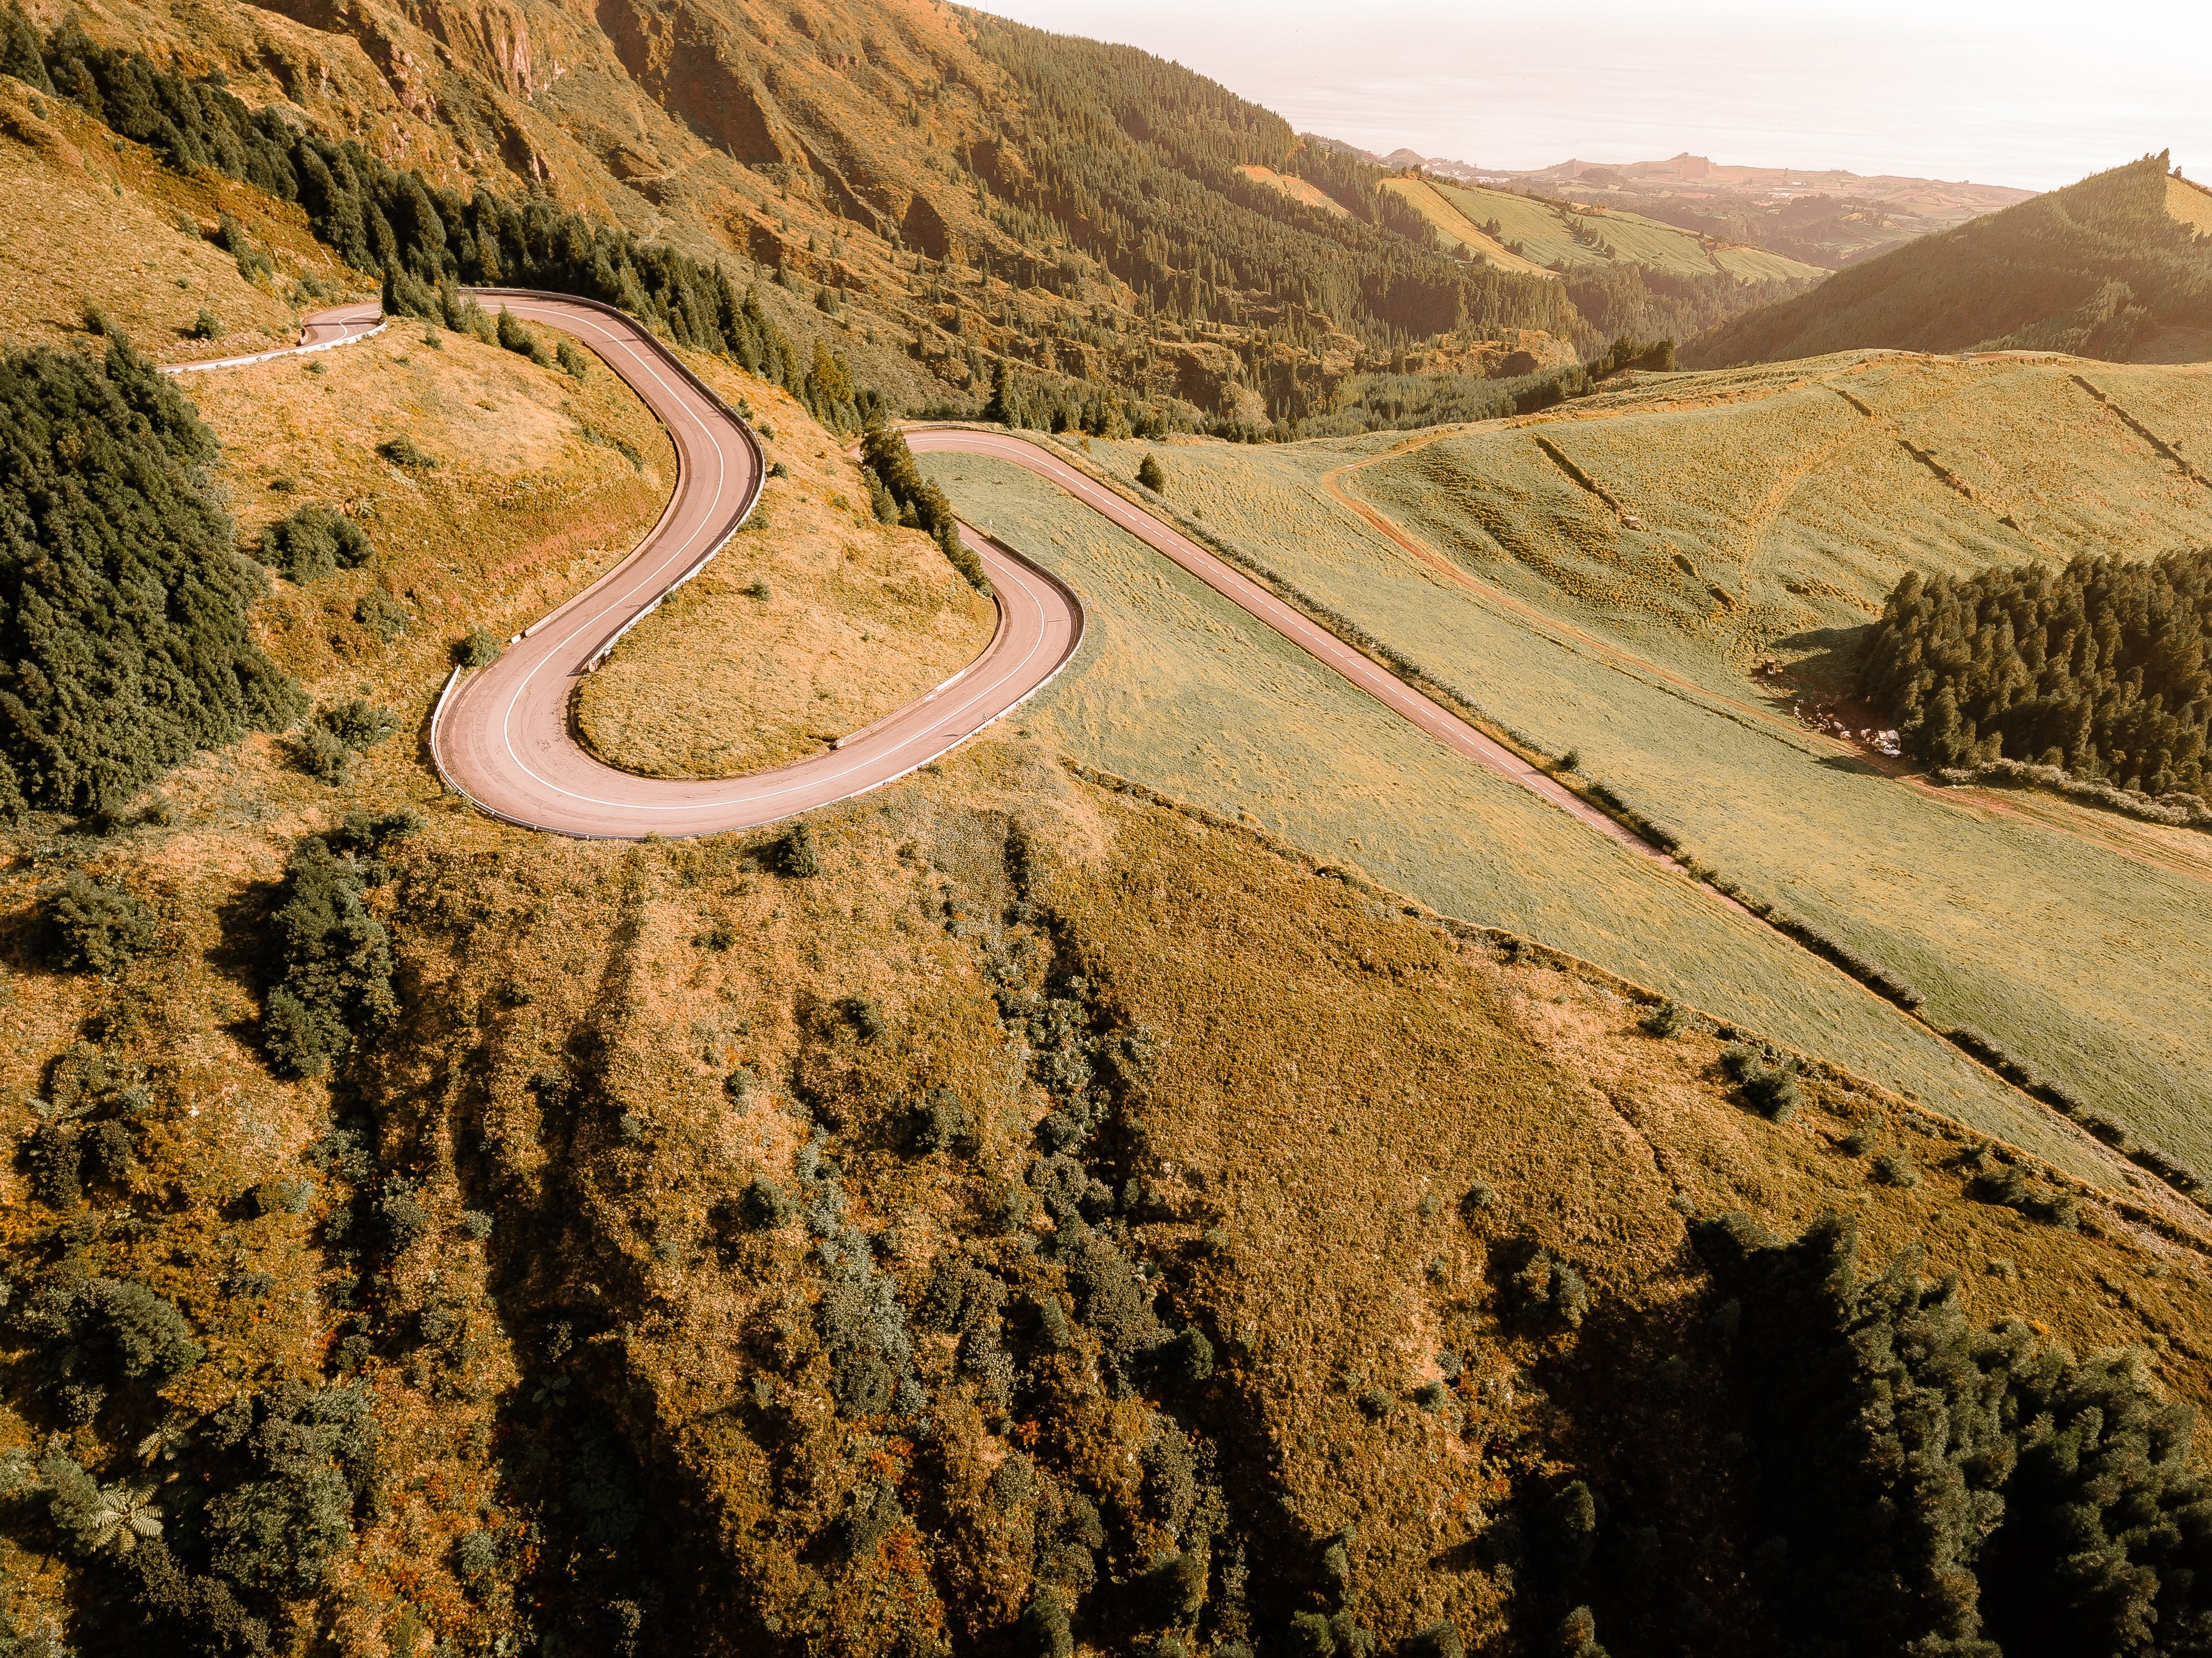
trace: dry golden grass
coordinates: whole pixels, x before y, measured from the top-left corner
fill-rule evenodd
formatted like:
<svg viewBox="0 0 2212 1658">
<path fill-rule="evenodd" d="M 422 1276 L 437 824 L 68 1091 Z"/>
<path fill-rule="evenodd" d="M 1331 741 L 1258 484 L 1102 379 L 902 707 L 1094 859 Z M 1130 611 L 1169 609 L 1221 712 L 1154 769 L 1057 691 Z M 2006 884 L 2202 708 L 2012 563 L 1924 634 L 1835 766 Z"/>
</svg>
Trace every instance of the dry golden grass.
<svg viewBox="0 0 2212 1658">
<path fill-rule="evenodd" d="M 374 291 L 374 283 L 347 269 L 309 235 L 302 212 L 220 174 L 188 179 L 160 165 L 143 148 L 117 138 L 74 106 L 0 76 L 0 200 L 7 203 L 5 235 L 0 237 L 0 345 L 98 343 L 83 326 L 87 307 L 96 307 L 147 355 L 162 362 L 247 354 L 296 343 L 300 311 L 296 279 L 311 275 L 343 297 Z M 231 214 L 274 262 L 276 274 L 257 285 L 242 276 L 234 256 L 179 227 L 186 219 L 212 236 L 223 213 Z M 213 342 L 190 337 L 201 309 L 212 310 L 227 331 Z M 309 299 L 307 310 L 332 301 Z"/>
<path fill-rule="evenodd" d="M 693 364 L 732 402 L 743 397 L 777 438 L 766 447 L 789 475 L 769 479 L 751 520 L 707 569 L 623 639 L 607 664 L 581 685 L 575 720 L 587 747 L 607 763 L 653 776 L 731 776 L 795 761 L 914 701 L 968 665 L 990 641 L 996 607 L 954 572 L 927 534 L 879 524 L 870 511 L 867 490 L 842 440 L 825 430 L 788 396 L 702 357 Z"/>
</svg>

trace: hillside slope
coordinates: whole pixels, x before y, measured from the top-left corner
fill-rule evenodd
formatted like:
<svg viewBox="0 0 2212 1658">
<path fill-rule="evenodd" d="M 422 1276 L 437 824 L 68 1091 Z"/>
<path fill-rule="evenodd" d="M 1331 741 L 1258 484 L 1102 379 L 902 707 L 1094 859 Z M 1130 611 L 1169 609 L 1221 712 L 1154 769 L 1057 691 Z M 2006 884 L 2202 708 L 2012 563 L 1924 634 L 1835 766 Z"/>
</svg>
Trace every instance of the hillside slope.
<svg viewBox="0 0 2212 1658">
<path fill-rule="evenodd" d="M 1944 351 L 1973 349 L 2053 350 L 2121 361 L 2196 360 L 2212 340 L 2212 195 L 2171 174 L 2162 152 L 1852 266 L 1805 294 L 1721 323 L 1686 348 L 1684 361 L 1700 367 L 1806 357 L 1850 349 L 1879 347 Z"/>
</svg>

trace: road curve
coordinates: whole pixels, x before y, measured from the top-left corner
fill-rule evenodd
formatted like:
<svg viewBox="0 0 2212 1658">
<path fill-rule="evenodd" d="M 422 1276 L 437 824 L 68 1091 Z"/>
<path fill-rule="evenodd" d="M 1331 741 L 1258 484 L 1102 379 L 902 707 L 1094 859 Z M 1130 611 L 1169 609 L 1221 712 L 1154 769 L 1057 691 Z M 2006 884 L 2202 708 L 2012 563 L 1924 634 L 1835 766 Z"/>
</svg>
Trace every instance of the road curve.
<svg viewBox="0 0 2212 1658">
<path fill-rule="evenodd" d="M 915 452 L 960 452 L 1008 461 L 1049 482 L 1163 555 L 1443 745 L 1536 794 L 1629 849 L 1679 872 L 1677 861 L 1513 752 L 1414 689 L 1205 548 L 1038 445 L 1005 433 L 954 427 L 908 427 L 907 439 Z"/>
<path fill-rule="evenodd" d="M 581 338 L 641 396 L 669 432 L 679 459 L 678 486 L 659 523 L 622 564 L 526 630 L 489 667 L 450 681 L 431 721 L 433 758 L 445 779 L 488 813 L 520 826 L 595 839 L 697 835 L 763 825 L 885 785 L 944 754 L 1031 696 L 1073 657 L 1084 631 L 1081 605 L 1070 589 L 988 536 L 962 526 L 991 580 L 1000 615 L 996 633 L 984 652 L 954 679 L 819 755 L 775 769 L 725 780 L 643 778 L 600 764 L 576 744 L 569 723 L 574 683 L 672 590 L 698 572 L 743 524 L 761 491 L 764 461 L 757 440 L 741 421 L 647 331 L 620 311 L 591 301 L 544 293 L 477 289 L 486 306 Z"/>
<path fill-rule="evenodd" d="M 254 364 L 281 357 L 322 351 L 380 333 L 387 325 L 378 302 L 371 300 L 312 313 L 304 319 L 300 341 L 293 347 L 239 356 L 164 365 L 159 372 L 175 374 Z"/>
</svg>

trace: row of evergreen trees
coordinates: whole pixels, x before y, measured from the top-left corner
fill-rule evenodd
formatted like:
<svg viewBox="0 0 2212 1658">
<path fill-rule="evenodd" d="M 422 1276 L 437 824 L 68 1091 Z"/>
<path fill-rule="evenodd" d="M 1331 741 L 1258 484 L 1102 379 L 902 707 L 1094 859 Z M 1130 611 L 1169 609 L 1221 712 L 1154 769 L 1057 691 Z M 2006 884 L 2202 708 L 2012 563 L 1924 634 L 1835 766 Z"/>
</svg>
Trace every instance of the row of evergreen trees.
<svg viewBox="0 0 2212 1658">
<path fill-rule="evenodd" d="M 802 352 L 726 270 L 537 199 L 510 201 L 480 187 L 469 197 L 426 184 L 418 172 L 397 172 L 349 140 L 339 143 L 299 129 L 274 106 L 255 112 L 218 85 L 163 70 L 143 55 L 97 46 L 70 21 L 42 38 L 13 4 L 0 31 L 0 69 L 75 102 L 122 136 L 145 144 L 179 171 L 216 170 L 303 209 L 316 235 L 356 270 L 382 275 L 386 310 L 442 319 L 449 306 L 440 292 L 460 285 L 530 287 L 574 294 L 617 305 L 687 348 L 725 355 L 789 392 L 827 425 L 852 430 L 860 421 L 855 394 L 842 360 L 825 349 Z"/>
<path fill-rule="evenodd" d="M 1692 1238 L 1734 1300 L 1731 1388 L 1748 1412 L 1761 1541 L 1753 1557 L 1763 1600 L 1795 1651 L 1813 1658 L 2115 1658 L 2201 1653 L 2212 1647 L 2212 1487 L 2190 1460 L 2194 1412 L 2159 1398 L 2139 1353 L 2075 1356 L 2041 1341 L 2022 1323 L 1977 1330 L 1966 1318 L 1955 1278 L 1929 1280 L 1909 1253 L 1872 1278 L 1860 1271 L 1854 1224 L 1831 1215 L 1786 1243 L 1739 1214 L 1698 1224 Z"/>
<path fill-rule="evenodd" d="M 1895 723 L 1906 751 L 1939 766 L 2005 758 L 2048 765 L 2154 793 L 2203 792 L 2207 726 L 2212 714 L 2212 550 L 2173 551 L 2146 563 L 2081 558 L 2062 570 L 2041 565 L 1993 568 L 1965 579 L 1908 574 L 1898 585 L 1868 641 L 1864 681 L 1868 693 Z"/>
</svg>

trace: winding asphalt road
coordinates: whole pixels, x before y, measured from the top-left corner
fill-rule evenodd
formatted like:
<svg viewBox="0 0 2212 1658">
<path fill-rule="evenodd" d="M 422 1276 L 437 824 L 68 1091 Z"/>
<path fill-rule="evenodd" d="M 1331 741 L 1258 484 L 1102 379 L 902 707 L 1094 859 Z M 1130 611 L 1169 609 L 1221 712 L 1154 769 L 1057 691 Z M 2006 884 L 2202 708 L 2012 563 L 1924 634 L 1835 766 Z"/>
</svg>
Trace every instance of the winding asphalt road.
<svg viewBox="0 0 2212 1658">
<path fill-rule="evenodd" d="M 1515 753 L 1412 687 L 1202 546 L 1038 445 L 1010 434 L 963 428 L 909 427 L 907 439 L 915 452 L 951 452 L 988 457 L 1012 463 L 1053 483 L 1165 556 L 1384 706 L 1448 748 L 1521 786 L 1630 849 L 1679 871 L 1676 861 Z"/>
<path fill-rule="evenodd" d="M 1072 658 L 1082 638 L 1083 609 L 1067 587 L 992 538 L 962 526 L 991 580 L 999 611 L 998 629 L 982 653 L 952 680 L 817 756 L 780 768 L 729 780 L 669 780 L 638 776 L 602 765 L 577 745 L 569 724 L 573 689 L 623 634 L 712 559 L 750 513 L 763 483 L 764 457 L 747 426 L 645 328 L 614 308 L 566 296 L 510 290 L 478 290 L 483 303 L 581 338 L 642 398 L 670 434 L 678 455 L 678 484 L 659 521 L 624 562 L 514 639 L 492 665 L 449 682 L 432 722 L 432 755 L 445 778 L 488 813 L 522 826 L 586 837 L 697 835 L 763 825 L 888 784 L 948 751 L 1032 695 Z"/>
<path fill-rule="evenodd" d="M 1065 584 L 973 526 L 960 526 L 992 580 L 1000 622 L 987 649 L 952 680 L 817 755 L 781 768 L 730 780 L 655 780 L 611 768 L 584 752 L 571 731 L 573 689 L 629 630 L 712 560 L 750 514 L 764 482 L 765 458 L 747 425 L 651 333 L 617 308 L 569 296 L 526 290 L 477 289 L 480 301 L 583 340 L 637 392 L 668 430 L 678 456 L 678 483 L 660 519 L 627 560 L 513 640 L 491 665 L 450 677 L 433 715 L 429 746 L 441 776 L 489 814 L 523 827 L 594 838 L 696 835 L 764 825 L 887 784 L 950 750 L 1035 694 L 1073 658 L 1084 635 L 1083 606 Z M 1674 860 L 1543 772 L 1405 683 L 1201 546 L 1040 446 L 1002 432 L 918 425 L 907 433 L 915 451 L 967 453 L 1011 462 L 1052 483 L 1155 550 L 1447 748 L 1522 786 L 1627 848 L 1674 868 Z M 311 315 L 295 349 L 172 367 L 169 373 L 233 366 L 322 349 L 368 336 L 385 325 L 373 301 Z"/>
</svg>

